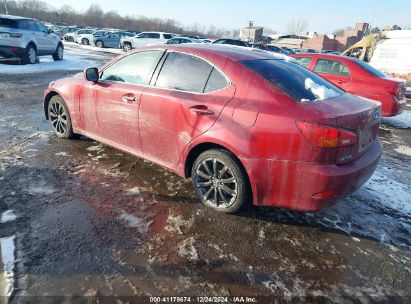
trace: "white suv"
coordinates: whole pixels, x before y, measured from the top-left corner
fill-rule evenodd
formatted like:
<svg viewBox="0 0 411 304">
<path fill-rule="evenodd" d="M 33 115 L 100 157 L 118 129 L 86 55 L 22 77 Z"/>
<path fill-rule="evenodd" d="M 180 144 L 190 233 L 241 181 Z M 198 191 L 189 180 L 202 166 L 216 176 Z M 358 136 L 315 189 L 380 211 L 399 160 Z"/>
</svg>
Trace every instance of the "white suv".
<svg viewBox="0 0 411 304">
<path fill-rule="evenodd" d="M 133 37 L 123 37 L 120 42 L 120 47 L 125 51 L 129 51 L 132 49 L 145 46 L 159 45 L 163 44 L 170 39 L 179 36 L 171 33 L 157 32 L 143 32 Z"/>
<path fill-rule="evenodd" d="M 63 59 L 63 54 L 64 48 L 59 37 L 46 27 L 38 20 L 22 17 L 6 15 L 0 15 L 0 57 L 11 58 L 20 58 L 23 63 L 33 64 L 36 63 L 37 56 L 48 55 L 52 55 L 53 59 L 57 61 Z"/>
</svg>

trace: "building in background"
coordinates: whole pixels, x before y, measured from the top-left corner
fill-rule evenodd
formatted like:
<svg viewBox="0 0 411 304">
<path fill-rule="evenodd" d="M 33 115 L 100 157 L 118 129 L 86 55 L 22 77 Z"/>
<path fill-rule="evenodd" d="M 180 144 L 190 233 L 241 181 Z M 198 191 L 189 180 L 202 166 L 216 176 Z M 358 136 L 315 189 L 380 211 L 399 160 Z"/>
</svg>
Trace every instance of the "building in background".
<svg viewBox="0 0 411 304">
<path fill-rule="evenodd" d="M 252 21 L 250 21 L 248 27 L 244 28 L 240 31 L 240 36 L 238 37 L 242 40 L 245 40 L 251 43 L 263 42 L 263 27 L 254 26 Z"/>
<path fill-rule="evenodd" d="M 335 36 L 331 35 L 322 35 L 309 39 L 303 42 L 302 49 L 314 49 L 318 51 L 324 50 L 328 50 L 341 52 L 345 50 L 359 41 L 365 36 L 369 33 L 369 23 L 357 23 L 354 29 L 348 29 L 343 31 L 342 35 Z"/>
</svg>

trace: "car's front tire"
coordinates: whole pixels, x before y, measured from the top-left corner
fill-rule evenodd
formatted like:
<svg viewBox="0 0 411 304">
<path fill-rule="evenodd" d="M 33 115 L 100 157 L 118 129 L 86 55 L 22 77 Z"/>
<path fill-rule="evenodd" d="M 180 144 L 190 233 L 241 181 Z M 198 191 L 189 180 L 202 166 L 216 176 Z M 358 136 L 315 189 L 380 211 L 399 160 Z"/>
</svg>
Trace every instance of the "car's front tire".
<svg viewBox="0 0 411 304">
<path fill-rule="evenodd" d="M 33 44 L 29 44 L 27 47 L 23 57 L 23 63 L 26 64 L 35 64 L 37 59 L 37 51 L 34 45 Z"/>
<path fill-rule="evenodd" d="M 87 38 L 83 38 L 81 42 L 82 42 L 83 45 L 89 45 L 90 44 L 88 39 Z"/>
<path fill-rule="evenodd" d="M 73 131 L 71 119 L 69 111 L 67 106 L 62 97 L 55 95 L 50 100 L 48 104 L 48 117 L 54 132 L 58 137 L 69 139 L 73 138 L 77 135 Z"/>
<path fill-rule="evenodd" d="M 97 40 L 95 44 L 97 47 L 102 48 L 104 47 L 104 43 L 100 40 Z"/>
<path fill-rule="evenodd" d="M 132 47 L 130 43 L 126 42 L 124 43 L 123 44 L 123 51 L 127 52 L 133 49 L 132 48 Z"/>
<path fill-rule="evenodd" d="M 59 44 L 56 50 L 56 51 L 52 56 L 54 60 L 55 61 L 59 61 L 63 60 L 64 54 L 64 49 L 62 45 L 60 44 Z"/>
<path fill-rule="evenodd" d="M 230 152 L 222 149 L 212 149 L 201 153 L 194 162 L 191 173 L 192 181 L 195 191 L 203 204 L 217 211 L 225 213 L 234 213 L 238 211 L 247 204 L 250 196 L 249 185 L 247 175 L 239 160 Z"/>
</svg>

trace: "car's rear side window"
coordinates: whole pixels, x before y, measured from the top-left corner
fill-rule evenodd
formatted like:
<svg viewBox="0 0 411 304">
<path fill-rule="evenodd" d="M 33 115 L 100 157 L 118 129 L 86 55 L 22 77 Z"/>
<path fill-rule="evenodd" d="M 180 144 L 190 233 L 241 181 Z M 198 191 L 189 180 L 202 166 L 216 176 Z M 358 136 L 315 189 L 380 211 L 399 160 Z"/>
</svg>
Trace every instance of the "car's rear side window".
<svg viewBox="0 0 411 304">
<path fill-rule="evenodd" d="M 158 87 L 171 89 L 191 92 L 202 93 L 206 85 L 208 79 L 213 68 L 210 64 L 200 58 L 185 54 L 173 52 L 169 53 L 161 69 L 155 85 Z"/>
<path fill-rule="evenodd" d="M 321 77 L 296 63 L 291 61 L 283 60 L 248 60 L 240 62 L 275 85 L 288 95 L 298 101 L 312 101 L 318 99 L 326 99 L 338 96 L 344 93 L 343 91 Z"/>
<path fill-rule="evenodd" d="M 165 34 L 163 35 L 165 39 L 170 39 L 174 37 L 170 34 Z"/>
<path fill-rule="evenodd" d="M 299 57 L 295 58 L 299 64 L 307 68 L 308 68 L 308 67 L 312 61 L 312 57 Z"/>
<path fill-rule="evenodd" d="M 343 63 L 339 61 L 333 60 L 324 59 L 320 58 L 316 63 L 314 68 L 314 72 L 329 74 L 340 75 L 349 77 L 350 75 L 348 68 Z"/>
<path fill-rule="evenodd" d="M 220 90 L 226 88 L 230 83 L 226 77 L 219 71 L 215 68 L 214 67 L 205 87 L 204 92 L 204 93 L 208 93 Z"/>
<path fill-rule="evenodd" d="M 6 18 L 0 18 L 0 27 L 13 28 L 18 28 L 18 24 L 17 20 L 10 19 Z"/>
</svg>

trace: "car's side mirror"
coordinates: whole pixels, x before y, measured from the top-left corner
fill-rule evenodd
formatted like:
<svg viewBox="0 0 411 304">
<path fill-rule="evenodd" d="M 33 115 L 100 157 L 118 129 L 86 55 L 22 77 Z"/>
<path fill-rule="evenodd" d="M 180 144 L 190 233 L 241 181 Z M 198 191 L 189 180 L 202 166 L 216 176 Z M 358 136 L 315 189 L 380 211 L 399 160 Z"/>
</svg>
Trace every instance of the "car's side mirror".
<svg viewBox="0 0 411 304">
<path fill-rule="evenodd" d="M 53 30 L 49 28 L 47 31 L 47 33 L 52 34 L 50 33 L 54 33 L 54 31 Z"/>
<path fill-rule="evenodd" d="M 97 83 L 99 80 L 99 72 L 97 68 L 89 68 L 85 70 L 85 78 L 89 81 Z"/>
</svg>

